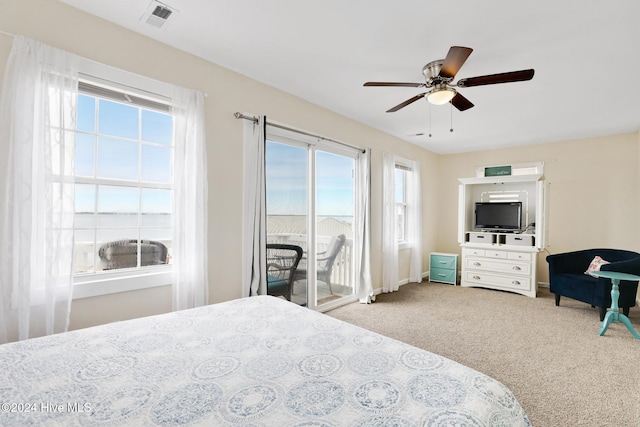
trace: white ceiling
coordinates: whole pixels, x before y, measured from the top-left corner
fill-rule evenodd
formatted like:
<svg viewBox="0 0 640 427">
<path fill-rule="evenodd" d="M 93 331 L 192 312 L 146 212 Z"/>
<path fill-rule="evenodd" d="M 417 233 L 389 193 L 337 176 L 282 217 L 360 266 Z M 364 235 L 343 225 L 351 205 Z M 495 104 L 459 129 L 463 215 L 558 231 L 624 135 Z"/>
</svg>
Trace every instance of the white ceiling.
<svg viewBox="0 0 640 427">
<path fill-rule="evenodd" d="M 438 153 L 455 153 L 637 131 L 640 127 L 640 3 L 636 0 L 596 1 L 572 0 L 543 0 L 524 2 L 509 0 L 468 0 L 446 1 L 422 0 L 163 0 L 175 12 L 160 30 L 140 19 L 149 8 L 151 0 L 59 0 L 64 3 L 230 69 Z M 536 70 L 532 81 L 460 89 L 461 93 L 476 105 L 463 113 L 448 106 L 431 106 L 425 101 L 416 102 L 393 114 L 384 111 L 425 90 L 410 88 L 362 87 L 365 81 L 423 82 L 422 67 L 432 60 L 443 59 L 452 44 L 475 49 L 454 79 L 532 68 Z M 428 137 L 430 116 L 432 137 Z M 454 132 L 449 131 L 452 119 Z"/>
</svg>

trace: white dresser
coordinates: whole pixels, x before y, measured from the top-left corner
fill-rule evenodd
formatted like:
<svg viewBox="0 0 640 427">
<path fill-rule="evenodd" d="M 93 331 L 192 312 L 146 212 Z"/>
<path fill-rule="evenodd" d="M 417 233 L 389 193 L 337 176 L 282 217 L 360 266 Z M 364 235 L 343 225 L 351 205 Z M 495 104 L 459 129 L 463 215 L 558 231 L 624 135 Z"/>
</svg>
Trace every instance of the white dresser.
<svg viewBox="0 0 640 427">
<path fill-rule="evenodd" d="M 512 292 L 536 298 L 537 289 L 537 269 L 538 255 L 546 246 L 546 186 L 543 176 L 543 162 L 521 164 L 477 167 L 475 178 L 460 178 L 458 212 L 458 241 L 461 247 L 461 286 L 489 288 Z M 519 227 L 514 228 L 513 216 L 506 219 L 495 213 L 489 223 L 477 210 L 480 205 L 489 205 L 493 202 L 503 204 L 520 204 Z"/>
<path fill-rule="evenodd" d="M 498 249 L 491 247 L 484 248 L 462 247 L 462 263 L 461 286 L 490 288 L 513 292 L 536 298 L 537 289 L 536 271 L 537 257 L 537 251 L 528 250 Z"/>
</svg>

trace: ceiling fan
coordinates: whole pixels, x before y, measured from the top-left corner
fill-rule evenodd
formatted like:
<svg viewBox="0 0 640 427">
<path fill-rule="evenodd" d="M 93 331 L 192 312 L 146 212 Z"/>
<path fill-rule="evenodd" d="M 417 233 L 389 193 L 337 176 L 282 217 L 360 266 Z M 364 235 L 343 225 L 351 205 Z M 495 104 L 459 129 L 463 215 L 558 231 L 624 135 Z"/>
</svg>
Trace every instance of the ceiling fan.
<svg viewBox="0 0 640 427">
<path fill-rule="evenodd" d="M 453 79 L 474 49 L 466 47 L 452 46 L 444 60 L 436 60 L 425 65 L 422 70 L 426 80 L 425 83 L 370 82 L 365 82 L 364 86 L 418 87 L 423 87 L 431 89 L 415 96 L 391 108 L 386 112 L 395 112 L 424 97 L 433 105 L 442 105 L 449 102 L 460 111 L 465 111 L 475 105 L 457 91 L 454 87 L 469 87 L 531 80 L 534 75 L 534 69 L 530 69 L 480 76 L 460 79 L 454 84 Z"/>
</svg>

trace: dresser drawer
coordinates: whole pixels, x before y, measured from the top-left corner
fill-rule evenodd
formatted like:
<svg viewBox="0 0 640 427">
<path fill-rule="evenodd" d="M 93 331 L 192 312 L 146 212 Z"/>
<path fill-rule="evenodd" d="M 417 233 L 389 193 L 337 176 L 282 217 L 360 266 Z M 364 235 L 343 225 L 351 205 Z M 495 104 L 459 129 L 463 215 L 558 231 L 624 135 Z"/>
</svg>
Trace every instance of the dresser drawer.
<svg viewBox="0 0 640 427">
<path fill-rule="evenodd" d="M 463 254 L 466 256 L 470 256 L 472 255 L 484 257 L 486 252 L 484 249 L 468 248 L 464 248 L 463 250 Z"/>
<path fill-rule="evenodd" d="M 464 279 L 467 283 L 465 285 L 472 286 L 476 285 L 481 286 L 494 287 L 507 290 L 511 289 L 516 290 L 531 290 L 531 281 L 529 277 L 515 277 L 501 276 L 493 274 L 481 272 L 466 272 Z"/>
<path fill-rule="evenodd" d="M 465 259 L 465 265 L 466 269 L 481 270 L 522 275 L 529 275 L 531 272 L 531 264 L 523 262 L 513 262 L 498 260 L 494 260 L 486 258 L 476 258 L 470 257 Z"/>
<path fill-rule="evenodd" d="M 456 277 L 456 270 L 454 269 L 431 268 L 430 273 L 429 280 L 436 282 L 455 283 L 457 278 Z"/>
<path fill-rule="evenodd" d="M 509 252 L 508 255 L 508 259 L 517 260 L 524 260 L 528 261 L 532 259 L 532 254 L 530 253 L 516 252 Z"/>
<path fill-rule="evenodd" d="M 508 252 L 504 251 L 488 250 L 485 252 L 485 256 L 489 258 L 506 259 L 508 258 Z"/>
<path fill-rule="evenodd" d="M 443 269 L 454 269 L 458 266 L 456 264 L 457 262 L 457 257 L 442 255 L 438 255 L 432 254 L 430 257 L 430 266 L 434 268 Z"/>
</svg>

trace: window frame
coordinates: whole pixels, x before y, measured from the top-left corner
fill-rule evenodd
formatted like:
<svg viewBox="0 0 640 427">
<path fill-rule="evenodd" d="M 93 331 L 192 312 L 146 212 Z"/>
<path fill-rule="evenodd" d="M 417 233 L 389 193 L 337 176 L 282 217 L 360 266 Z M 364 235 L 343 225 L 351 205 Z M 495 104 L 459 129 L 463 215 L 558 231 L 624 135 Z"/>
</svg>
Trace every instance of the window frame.
<svg viewBox="0 0 640 427">
<path fill-rule="evenodd" d="M 401 207 L 404 213 L 403 218 L 404 218 L 403 229 L 403 239 L 398 238 L 398 249 L 406 249 L 411 248 L 410 239 L 407 238 L 410 208 L 408 200 L 409 183 L 410 175 L 413 171 L 413 170 L 409 161 L 395 156 L 394 163 L 394 183 L 395 193 L 397 196 L 397 183 L 395 179 L 395 174 L 399 170 L 403 172 L 403 201 L 401 202 L 395 201 L 396 208 Z M 396 226 L 398 226 L 397 221 L 397 215 L 396 218 Z"/>
<path fill-rule="evenodd" d="M 149 106 L 158 105 L 166 105 L 170 111 L 172 90 L 173 86 L 147 77 L 134 74 L 88 60 L 83 60 L 80 68 L 79 87 L 83 82 L 96 86 L 110 89 L 115 92 L 122 93 L 125 100 L 133 98 L 137 101 L 136 106 L 142 108 L 154 110 Z M 172 285 L 173 268 L 171 264 L 163 265 L 139 267 L 89 273 L 73 274 L 73 299 L 77 299 L 164 286 Z M 158 183 L 140 186 L 140 181 L 117 180 L 119 185 L 139 188 L 160 188 L 173 190 L 174 186 L 173 166 L 169 183 Z M 74 175 L 75 183 L 95 185 L 113 183 L 112 179 L 90 178 Z M 84 92 L 78 87 L 78 96 Z M 98 95 L 89 93 L 90 96 L 95 96 L 98 100 Z M 114 101 L 105 96 L 100 98 Z M 171 161 L 175 158 L 172 152 Z M 172 142 L 171 150 L 175 149 Z"/>
</svg>

